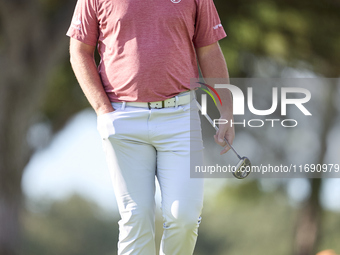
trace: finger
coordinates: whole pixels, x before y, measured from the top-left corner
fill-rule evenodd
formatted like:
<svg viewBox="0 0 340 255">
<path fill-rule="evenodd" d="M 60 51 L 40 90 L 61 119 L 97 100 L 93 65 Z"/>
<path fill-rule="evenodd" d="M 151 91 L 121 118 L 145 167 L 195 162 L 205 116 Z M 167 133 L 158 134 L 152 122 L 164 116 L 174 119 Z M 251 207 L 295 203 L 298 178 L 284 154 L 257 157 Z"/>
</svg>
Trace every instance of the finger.
<svg viewBox="0 0 340 255">
<path fill-rule="evenodd" d="M 222 155 L 228 152 L 231 148 L 227 145 L 220 153 L 220 155 Z"/>
<path fill-rule="evenodd" d="M 219 129 L 219 132 L 217 134 L 218 141 L 223 144 L 225 144 L 224 137 L 224 132 L 221 132 Z"/>
<path fill-rule="evenodd" d="M 223 147 L 227 144 L 226 143 L 223 139 L 222 142 L 218 139 L 218 134 L 216 134 L 215 136 L 214 134 L 214 139 L 217 144 Z"/>
</svg>

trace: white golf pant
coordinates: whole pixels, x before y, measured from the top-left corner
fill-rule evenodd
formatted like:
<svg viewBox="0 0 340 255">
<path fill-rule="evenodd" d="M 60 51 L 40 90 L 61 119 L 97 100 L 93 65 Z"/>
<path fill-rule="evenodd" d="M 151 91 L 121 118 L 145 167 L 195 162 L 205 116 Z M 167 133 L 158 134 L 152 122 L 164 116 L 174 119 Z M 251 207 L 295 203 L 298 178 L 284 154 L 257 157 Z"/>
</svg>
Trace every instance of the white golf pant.
<svg viewBox="0 0 340 255">
<path fill-rule="evenodd" d="M 156 176 L 160 186 L 162 200 L 161 205 L 164 222 L 163 226 L 164 230 L 159 254 L 174 255 L 192 255 L 194 250 L 203 202 L 203 179 L 190 179 L 190 162 L 201 165 L 203 154 L 203 144 L 201 134 L 201 128 L 195 98 L 188 104 L 175 107 L 159 109 L 152 109 L 137 107 L 133 107 L 120 103 L 112 103 L 116 111 L 102 115 L 98 117 L 98 129 L 103 139 L 103 145 L 111 176 L 120 214 L 118 251 L 118 255 L 156 255 L 155 238 L 155 178 Z"/>
</svg>

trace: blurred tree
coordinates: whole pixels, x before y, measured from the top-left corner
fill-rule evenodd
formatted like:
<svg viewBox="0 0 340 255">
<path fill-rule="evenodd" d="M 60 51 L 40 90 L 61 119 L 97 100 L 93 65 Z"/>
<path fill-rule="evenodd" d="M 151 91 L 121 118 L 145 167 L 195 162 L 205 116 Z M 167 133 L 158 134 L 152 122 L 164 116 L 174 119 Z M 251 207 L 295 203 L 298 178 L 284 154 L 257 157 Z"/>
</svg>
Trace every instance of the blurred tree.
<svg viewBox="0 0 340 255">
<path fill-rule="evenodd" d="M 65 34 L 76 1 L 58 0 L 0 0 L 0 136 L 0 255 L 16 255 L 19 241 L 19 225 L 18 218 L 22 203 L 21 181 L 23 170 L 33 152 L 26 139 L 28 128 L 34 123 L 34 118 L 38 113 L 48 109 L 52 112 L 54 107 L 56 113 L 52 123 L 54 127 L 61 127 L 65 120 L 84 106 L 83 102 L 72 96 L 69 88 L 72 83 L 62 83 L 55 87 L 49 79 L 61 70 L 60 63 L 65 63 L 68 58 L 67 46 L 68 40 Z M 46 100 L 49 95 L 48 107 L 45 107 Z M 59 72 L 60 77 L 66 74 Z M 66 79 L 59 79 L 60 82 Z M 49 92 L 51 88 L 54 92 Z"/>
<path fill-rule="evenodd" d="M 340 24 L 340 1 L 335 0 L 311 1 L 303 1 L 284 0 L 270 1 L 266 0 L 252 1 L 246 0 L 225 2 L 224 0 L 215 0 L 216 5 L 229 36 L 222 44 L 232 76 L 239 75 L 248 77 L 265 76 L 279 77 L 287 65 L 299 69 L 308 69 L 318 75 L 329 77 L 340 77 L 340 35 L 338 31 Z M 311 192 L 308 200 L 304 203 L 296 223 L 294 247 L 294 254 L 299 255 L 313 254 L 316 250 L 320 235 L 321 214 L 320 195 L 322 179 L 311 179 Z M 319 158 L 314 163 L 324 163 L 328 134 L 334 125 L 332 119 L 336 114 L 332 96 L 336 91 L 332 91 L 327 101 L 328 109 L 319 121 L 324 124 L 319 136 L 320 144 L 320 151 Z M 267 63 L 265 71 L 259 70 L 258 62 L 262 57 Z"/>
<path fill-rule="evenodd" d="M 113 216 L 118 216 L 117 213 L 112 215 L 99 208 L 95 203 L 91 202 L 76 194 L 60 201 L 53 201 L 46 200 L 35 205 L 36 211 L 24 211 L 23 224 L 25 241 L 22 247 L 22 254 L 29 255 L 94 255 L 92 254 L 111 255 L 116 254 L 116 250 L 118 238 L 118 228 L 117 219 Z"/>
<path fill-rule="evenodd" d="M 228 39 L 223 41 L 224 51 L 233 77 L 240 77 L 240 75 L 250 77 L 254 74 L 254 57 L 267 57 L 277 62 L 272 65 L 279 64 L 286 66 L 289 65 L 297 68 L 306 67 L 316 73 L 328 77 L 338 77 L 340 74 L 340 36 L 338 29 L 340 22 L 340 1 L 336 0 L 301 0 L 297 1 L 291 0 L 259 0 L 255 1 L 247 0 L 234 1 L 214 0 L 228 35 Z M 277 77 L 277 72 L 272 73 Z M 266 75 L 271 74 L 268 71 Z"/>
<path fill-rule="evenodd" d="M 318 178 L 310 179 L 311 189 L 310 195 L 305 203 L 304 203 L 297 221 L 295 237 L 296 236 L 294 255 L 306 255 L 315 254 L 317 250 L 321 235 L 321 228 L 322 212 L 320 198 L 320 194 L 322 182 L 322 179 Z M 323 123 L 320 133 L 318 138 L 320 142 L 320 149 L 319 156 L 314 163 L 322 165 L 327 163 L 325 160 L 326 157 L 328 136 L 335 124 L 334 117 L 338 115 L 335 99 L 334 95 L 337 93 L 337 84 L 332 84 L 327 91 L 324 114 L 320 118 L 320 123 Z"/>
</svg>

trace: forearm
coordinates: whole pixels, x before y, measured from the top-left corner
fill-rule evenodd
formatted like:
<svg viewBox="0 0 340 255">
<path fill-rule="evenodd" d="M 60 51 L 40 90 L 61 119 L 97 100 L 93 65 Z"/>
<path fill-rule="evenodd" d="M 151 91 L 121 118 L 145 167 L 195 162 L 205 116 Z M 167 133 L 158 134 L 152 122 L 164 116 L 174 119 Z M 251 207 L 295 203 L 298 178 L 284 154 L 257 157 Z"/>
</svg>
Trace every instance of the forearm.
<svg viewBox="0 0 340 255">
<path fill-rule="evenodd" d="M 229 76 L 227 67 L 225 59 L 221 50 L 217 42 L 216 44 L 201 48 L 197 49 L 197 54 L 200 67 L 202 74 L 204 78 L 216 78 L 221 79 L 222 82 L 229 84 Z M 224 88 L 220 89 L 215 89 L 220 96 L 223 105 L 218 104 L 218 108 L 222 117 L 226 119 L 232 119 L 232 97 L 230 91 Z M 214 85 L 213 83 L 209 85 Z"/>
<path fill-rule="evenodd" d="M 229 76 L 226 63 L 223 55 L 218 43 L 214 43 L 214 44 L 199 48 L 196 49 L 198 59 L 202 74 L 204 78 L 217 78 L 220 82 L 229 84 Z M 218 103 L 218 108 L 220 112 L 222 119 L 233 120 L 233 112 L 232 99 L 231 92 L 227 89 L 216 89 L 222 101 L 222 105 Z M 225 148 L 219 154 L 223 154 L 227 152 L 230 148 L 223 139 L 227 139 L 231 145 L 235 136 L 235 131 L 233 126 L 225 125 L 219 125 L 219 129 L 214 137 L 216 143 Z"/>
<path fill-rule="evenodd" d="M 74 72 L 81 87 L 83 91 L 89 102 L 97 114 L 100 115 L 114 110 L 104 89 L 102 85 L 101 80 L 99 76 L 94 58 L 93 53 L 83 51 L 74 46 L 73 47 L 71 42 L 70 53 L 71 57 L 70 61 Z"/>
</svg>

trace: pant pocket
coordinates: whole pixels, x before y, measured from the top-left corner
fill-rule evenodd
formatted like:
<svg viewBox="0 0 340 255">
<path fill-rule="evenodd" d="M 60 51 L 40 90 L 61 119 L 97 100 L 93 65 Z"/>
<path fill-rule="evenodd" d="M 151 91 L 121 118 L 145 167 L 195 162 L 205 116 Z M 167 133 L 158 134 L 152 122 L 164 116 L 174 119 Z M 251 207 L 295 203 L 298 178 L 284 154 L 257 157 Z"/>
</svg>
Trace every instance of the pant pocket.
<svg viewBox="0 0 340 255">
<path fill-rule="evenodd" d="M 111 136 L 115 134 L 115 131 L 114 122 L 118 113 L 118 112 L 116 109 L 115 111 L 104 114 L 97 117 L 97 129 L 102 139 L 106 139 Z"/>
</svg>

